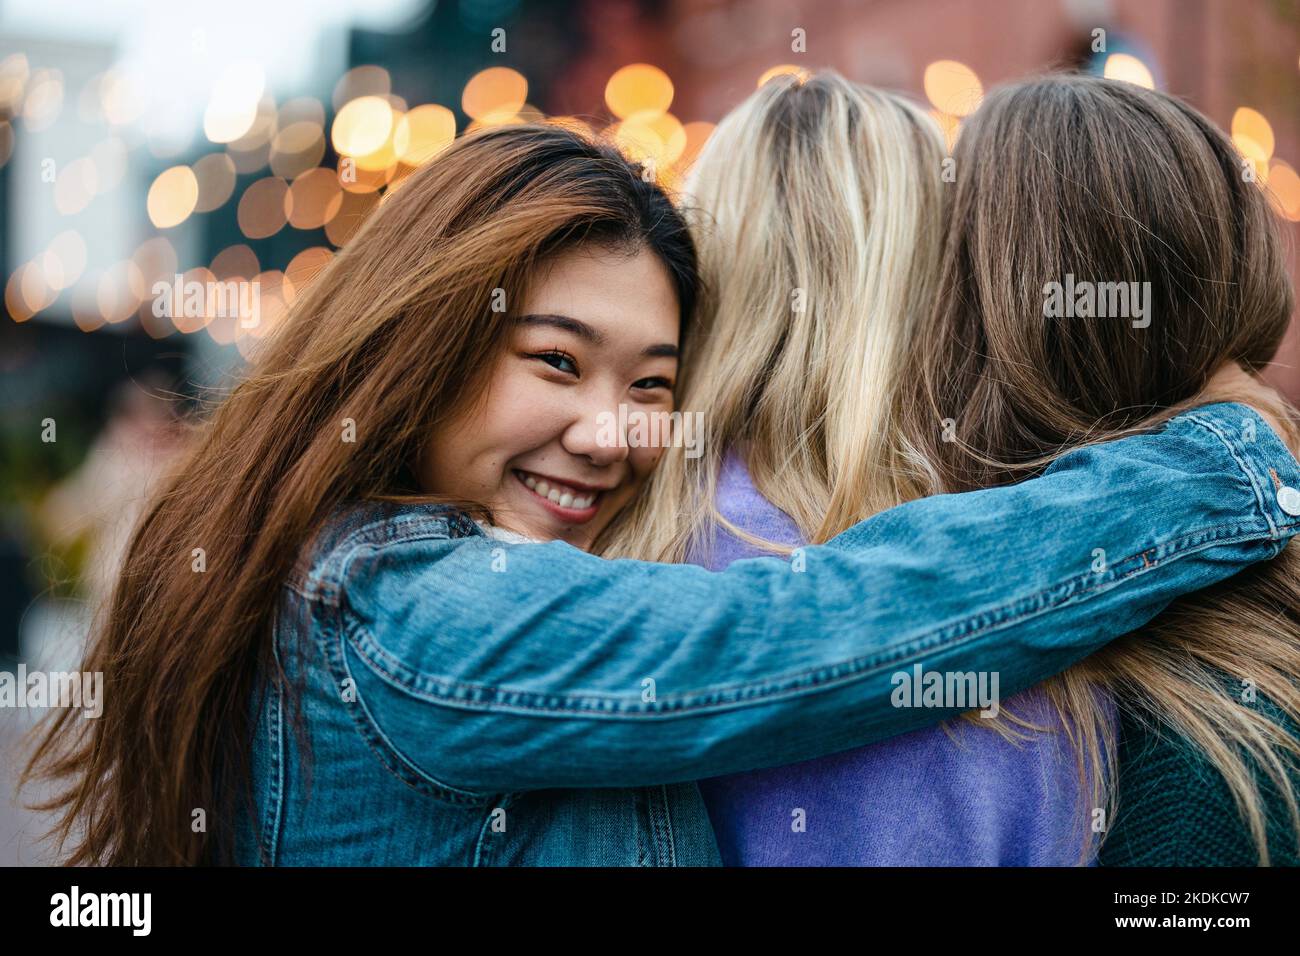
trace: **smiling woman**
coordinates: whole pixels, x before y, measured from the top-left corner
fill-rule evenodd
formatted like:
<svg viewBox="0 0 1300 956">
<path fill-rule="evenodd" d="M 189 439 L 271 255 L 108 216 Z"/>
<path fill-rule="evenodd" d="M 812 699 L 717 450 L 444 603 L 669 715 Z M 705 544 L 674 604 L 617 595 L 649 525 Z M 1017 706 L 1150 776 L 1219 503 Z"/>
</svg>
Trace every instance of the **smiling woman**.
<svg viewBox="0 0 1300 956">
<path fill-rule="evenodd" d="M 629 252 L 603 245 L 585 245 L 561 252 L 542 265 L 523 299 L 522 311 L 490 373 L 491 387 L 469 401 L 432 432 L 418 472 L 424 489 L 484 503 L 496 525 L 539 540 L 563 540 L 585 549 L 634 496 L 659 458 L 660 448 L 607 442 L 601 417 L 629 404 L 649 413 L 672 411 L 680 324 L 679 306 L 671 275 L 658 255 L 644 247 Z"/>
</svg>

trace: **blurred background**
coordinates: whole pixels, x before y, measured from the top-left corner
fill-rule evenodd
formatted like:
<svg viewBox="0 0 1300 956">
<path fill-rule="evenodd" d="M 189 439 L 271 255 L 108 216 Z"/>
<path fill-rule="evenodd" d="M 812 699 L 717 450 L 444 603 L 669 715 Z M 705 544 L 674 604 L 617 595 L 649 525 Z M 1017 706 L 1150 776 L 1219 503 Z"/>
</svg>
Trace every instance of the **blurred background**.
<svg viewBox="0 0 1300 956">
<path fill-rule="evenodd" d="M 0 669 L 76 670 L 83 641 L 144 498 L 181 445 L 179 422 L 226 387 L 302 289 L 406 175 L 469 129 L 544 119 L 602 132 L 674 187 L 720 117 L 772 74 L 832 66 L 850 78 L 904 91 L 931 107 L 952 141 L 989 86 L 1047 69 L 1078 68 L 1182 95 L 1227 130 L 1288 223 L 1294 251 L 1300 205 L 1300 0 L 453 0 L 224 0 L 219 4 L 172 0 L 0 0 L 0 366 Z M 0 865 L 32 864 L 49 858 L 35 842 L 41 821 L 12 800 L 20 739 L 35 717 L 32 711 L 0 708 Z M 1300 345 L 1293 330 L 1268 374 L 1293 400 L 1300 399 Z M 179 293 L 172 309 L 155 309 L 163 286 Z M 218 293 L 229 282 L 258 294 L 226 299 Z"/>
</svg>

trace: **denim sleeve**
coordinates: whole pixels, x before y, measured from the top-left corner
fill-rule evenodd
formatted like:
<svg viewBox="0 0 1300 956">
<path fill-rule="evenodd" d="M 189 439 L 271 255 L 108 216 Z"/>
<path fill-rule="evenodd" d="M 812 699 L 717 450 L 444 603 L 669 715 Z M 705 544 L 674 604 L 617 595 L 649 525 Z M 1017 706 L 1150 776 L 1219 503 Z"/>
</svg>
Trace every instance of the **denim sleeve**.
<svg viewBox="0 0 1300 956">
<path fill-rule="evenodd" d="M 1249 564 L 1276 556 L 1298 529 L 1300 466 L 1263 420 L 1245 406 L 1221 403 L 1180 415 L 1159 431 L 1071 451 L 1040 476 L 1012 486 L 914 501 L 855 525 L 823 546 L 804 547 L 789 561 L 769 556 L 738 561 L 719 573 L 696 566 L 600 559 L 560 542 L 513 545 L 478 537 L 457 540 L 417 535 L 352 547 L 334 558 L 339 675 L 353 678 L 369 728 L 412 772 L 471 795 L 559 787 L 617 787 L 669 783 L 789 763 L 868 744 L 953 716 L 952 707 L 895 706 L 893 674 L 922 672 L 995 674 L 1003 698 L 1040 682 L 1151 618 L 1177 596 L 1221 581 Z"/>
</svg>

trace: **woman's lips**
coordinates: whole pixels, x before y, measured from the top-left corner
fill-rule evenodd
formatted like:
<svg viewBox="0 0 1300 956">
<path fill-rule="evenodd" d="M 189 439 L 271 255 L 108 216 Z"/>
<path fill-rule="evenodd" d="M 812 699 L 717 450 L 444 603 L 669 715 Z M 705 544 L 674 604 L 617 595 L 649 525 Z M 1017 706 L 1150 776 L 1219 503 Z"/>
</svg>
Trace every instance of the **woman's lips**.
<svg viewBox="0 0 1300 956">
<path fill-rule="evenodd" d="M 603 490 L 580 490 L 519 469 L 513 469 L 516 478 L 547 511 L 562 521 L 573 524 L 582 524 L 592 519 L 599 509 Z"/>
</svg>

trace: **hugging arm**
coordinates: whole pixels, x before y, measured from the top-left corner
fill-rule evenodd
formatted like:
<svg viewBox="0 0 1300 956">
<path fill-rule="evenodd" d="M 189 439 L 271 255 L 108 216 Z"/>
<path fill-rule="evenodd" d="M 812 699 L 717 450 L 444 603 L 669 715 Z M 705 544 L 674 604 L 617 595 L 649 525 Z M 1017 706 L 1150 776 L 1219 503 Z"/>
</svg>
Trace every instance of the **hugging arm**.
<svg viewBox="0 0 1300 956">
<path fill-rule="evenodd" d="M 1017 485 L 915 501 L 870 518 L 792 562 L 770 557 L 736 561 L 724 571 L 626 560 L 606 561 L 559 542 L 509 546 L 484 538 L 449 540 L 426 536 L 353 547 L 336 560 L 340 594 L 333 609 L 339 678 L 354 678 L 365 718 L 410 769 L 448 787 L 477 794 L 559 787 L 635 786 L 680 781 L 794 762 L 870 743 L 951 717 L 953 709 L 893 706 L 896 672 L 996 672 L 1002 697 L 1046 679 L 1157 614 L 1173 598 L 1224 579 L 1250 563 L 1275 556 L 1297 530 L 1297 519 L 1280 506 L 1278 489 L 1300 487 L 1298 463 L 1262 419 L 1244 405 L 1216 404 L 1174 418 L 1162 431 L 1071 451 L 1040 476 Z"/>
</svg>

